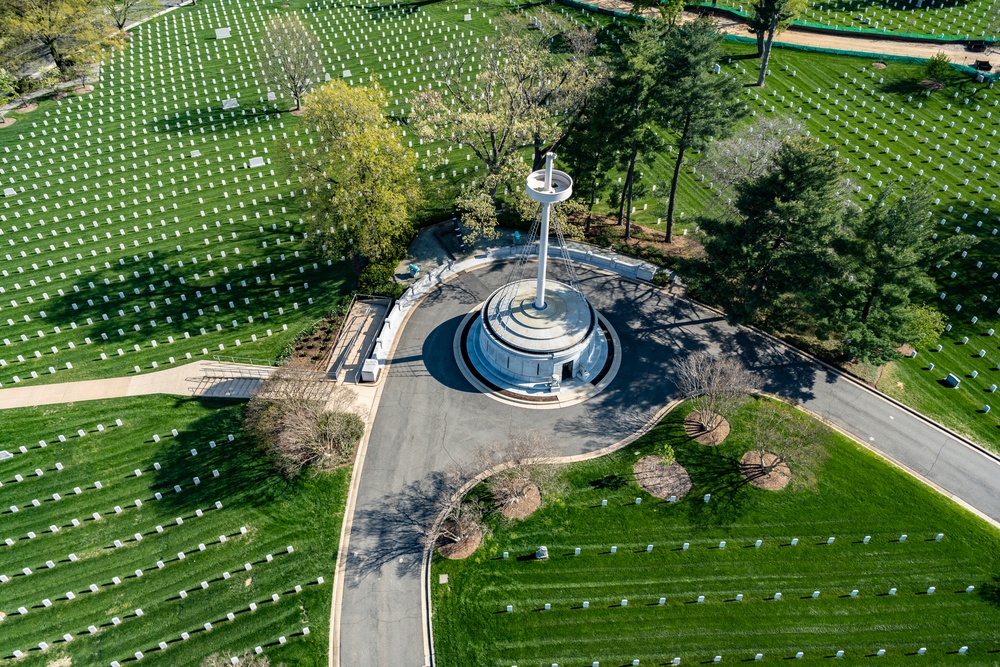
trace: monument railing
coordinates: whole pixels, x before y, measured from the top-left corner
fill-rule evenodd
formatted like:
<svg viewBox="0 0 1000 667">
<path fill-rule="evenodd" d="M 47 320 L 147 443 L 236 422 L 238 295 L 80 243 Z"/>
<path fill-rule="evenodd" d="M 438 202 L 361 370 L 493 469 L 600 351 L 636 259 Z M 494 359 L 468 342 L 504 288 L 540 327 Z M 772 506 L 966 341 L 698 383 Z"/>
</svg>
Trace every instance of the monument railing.
<svg viewBox="0 0 1000 667">
<path fill-rule="evenodd" d="M 459 261 L 451 261 L 434 269 L 412 284 L 390 308 L 378 336 L 374 340 L 371 351 L 362 358 L 377 360 L 380 367 L 384 367 L 399 332 L 410 310 L 430 291 L 448 279 L 460 273 L 478 268 L 494 262 L 516 258 L 524 250 L 522 246 L 515 245 L 487 249 L 484 253 Z M 626 259 L 600 248 L 577 242 L 568 242 L 566 250 L 571 260 L 577 263 L 612 272 L 632 279 L 651 281 L 660 268 L 650 263 L 632 258 Z M 550 258 L 557 259 L 562 256 L 562 248 L 551 245 L 547 254 Z M 538 254 L 536 245 L 529 254 Z"/>
</svg>

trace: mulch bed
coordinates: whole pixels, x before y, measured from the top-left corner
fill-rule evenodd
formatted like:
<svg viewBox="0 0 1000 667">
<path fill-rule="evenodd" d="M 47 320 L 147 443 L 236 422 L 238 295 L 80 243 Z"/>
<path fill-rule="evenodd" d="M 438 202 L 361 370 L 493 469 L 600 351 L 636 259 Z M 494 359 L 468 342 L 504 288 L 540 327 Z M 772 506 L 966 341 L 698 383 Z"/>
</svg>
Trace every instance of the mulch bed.
<svg viewBox="0 0 1000 667">
<path fill-rule="evenodd" d="M 505 506 L 500 510 L 500 514 L 505 518 L 510 520 L 526 518 L 535 512 L 541 505 L 541 499 L 539 487 L 533 482 L 528 481 L 526 484 L 527 489 L 523 497 L 516 502 Z"/>
<path fill-rule="evenodd" d="M 8 127 L 12 125 L 16 122 L 16 119 L 11 117 L 6 117 L 0 120 L 0 129 Z"/>
<path fill-rule="evenodd" d="M 478 526 L 465 530 L 465 537 L 461 540 L 457 542 L 444 538 L 439 541 L 438 552 L 447 559 L 458 560 L 464 559 L 472 555 L 479 547 L 483 538 L 482 530 Z"/>
<path fill-rule="evenodd" d="M 929 90 L 937 91 L 942 90 L 945 86 L 941 83 L 936 81 L 930 80 L 923 80 L 918 84 L 922 87 Z"/>
<path fill-rule="evenodd" d="M 692 487 L 692 481 L 685 468 L 676 462 L 668 466 L 661 465 L 659 455 L 649 455 L 638 460 L 634 465 L 633 469 L 637 483 L 648 493 L 656 498 L 667 499 L 674 495 L 679 499 L 688 493 Z"/>
<path fill-rule="evenodd" d="M 762 474 L 764 467 L 760 464 L 763 457 L 763 466 L 770 467 L 778 458 L 773 454 L 764 451 L 762 458 L 759 452 L 750 451 L 744 454 L 740 462 L 741 473 L 748 482 L 759 488 L 767 490 L 780 490 L 785 488 L 791 480 L 791 471 L 787 463 L 781 463 L 768 474 Z"/>
<path fill-rule="evenodd" d="M 30 102 L 15 109 L 16 112 L 24 114 L 32 112 L 38 108 L 38 103 Z"/>
<path fill-rule="evenodd" d="M 877 61 L 872 64 L 873 69 L 884 69 L 887 67 L 886 63 L 879 61 Z"/>
<path fill-rule="evenodd" d="M 94 89 L 93 85 L 86 85 L 75 88 L 73 92 L 78 95 L 86 94 L 92 92 Z"/>
<path fill-rule="evenodd" d="M 698 411 L 693 411 L 685 417 L 683 425 L 688 436 L 701 444 L 708 446 L 716 446 L 722 443 L 730 433 L 730 424 L 726 419 L 715 413 Z M 705 424 L 711 424 L 716 423 L 715 427 L 710 430 L 706 429 Z"/>
</svg>

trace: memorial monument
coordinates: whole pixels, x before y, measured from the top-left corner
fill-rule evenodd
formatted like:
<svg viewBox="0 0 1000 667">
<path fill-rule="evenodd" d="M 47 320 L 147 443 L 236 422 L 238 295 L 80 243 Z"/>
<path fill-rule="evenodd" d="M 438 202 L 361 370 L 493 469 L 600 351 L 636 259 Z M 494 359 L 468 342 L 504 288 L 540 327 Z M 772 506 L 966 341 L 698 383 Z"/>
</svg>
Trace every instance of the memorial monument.
<svg viewBox="0 0 1000 667">
<path fill-rule="evenodd" d="M 602 371 L 609 360 L 608 326 L 601 322 L 597 312 L 572 279 L 573 271 L 564 242 L 558 246 L 571 279 L 569 284 L 550 279 L 547 274 L 550 262 L 550 226 L 561 241 L 562 237 L 552 206 L 572 196 L 573 181 L 567 173 L 553 169 L 554 154 L 548 153 L 545 168 L 529 174 L 526 184 L 526 195 L 540 203 L 540 215 L 505 285 L 494 292 L 481 306 L 464 339 L 466 358 L 480 375 L 496 387 L 518 394 L 556 394 L 567 384 L 586 384 Z M 537 275 L 533 279 L 525 277 L 525 266 L 534 249 L 533 238 L 537 230 L 538 243 Z"/>
</svg>

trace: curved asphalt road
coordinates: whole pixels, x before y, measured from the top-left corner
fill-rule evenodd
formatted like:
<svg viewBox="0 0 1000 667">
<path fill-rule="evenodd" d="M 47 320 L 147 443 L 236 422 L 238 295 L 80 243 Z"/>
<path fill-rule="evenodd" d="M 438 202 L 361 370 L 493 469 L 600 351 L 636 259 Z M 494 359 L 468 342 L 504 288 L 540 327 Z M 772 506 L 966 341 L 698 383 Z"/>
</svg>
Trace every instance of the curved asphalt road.
<svg viewBox="0 0 1000 667">
<path fill-rule="evenodd" d="M 616 330 L 622 344 L 622 365 L 617 377 L 601 394 L 582 404 L 557 410 L 531 410 L 502 404 L 479 393 L 464 379 L 452 355 L 453 339 L 460 320 L 506 280 L 510 265 L 505 262 L 464 274 L 437 288 L 413 311 L 397 343 L 372 430 L 357 494 L 354 521 L 347 553 L 341 620 L 340 665 L 354 667 L 417 667 L 424 664 L 420 569 L 425 535 L 439 508 L 434 499 L 455 488 L 455 470 L 468 478 L 476 473 L 476 452 L 513 431 L 531 429 L 547 433 L 567 456 L 605 447 L 634 432 L 667 403 L 675 389 L 670 375 L 678 360 L 691 352 L 709 350 L 738 355 L 766 377 L 766 390 L 795 401 L 926 478 L 993 519 L 1000 520 L 1000 496 L 994 490 L 1000 477 L 1000 464 L 904 410 L 758 333 L 732 328 L 718 315 L 653 287 L 576 266 L 579 285 Z M 564 267 L 553 267 L 556 279 Z"/>
</svg>

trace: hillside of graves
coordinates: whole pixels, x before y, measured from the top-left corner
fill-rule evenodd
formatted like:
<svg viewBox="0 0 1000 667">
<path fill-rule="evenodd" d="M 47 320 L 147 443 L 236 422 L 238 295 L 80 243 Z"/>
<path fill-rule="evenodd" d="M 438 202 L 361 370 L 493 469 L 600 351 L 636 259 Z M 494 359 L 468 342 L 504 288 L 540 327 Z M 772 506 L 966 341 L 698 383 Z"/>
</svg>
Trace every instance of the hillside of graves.
<svg viewBox="0 0 1000 667">
<path fill-rule="evenodd" d="M 151 397 L 89 402 L 55 408 L 5 411 L 0 448 L 0 490 L 4 507 L 0 524 L 0 661 L 28 665 L 54 664 L 115 665 L 142 659 L 144 665 L 196 665 L 212 653 L 239 655 L 259 648 L 276 662 L 299 665 L 325 665 L 332 579 L 350 469 L 289 483 L 272 471 L 240 430 L 242 405 L 170 397 Z"/>
<path fill-rule="evenodd" d="M 5 261 L 0 276 L 0 385 L 65 381 L 140 372 L 214 355 L 276 359 L 296 334 L 336 307 L 350 288 L 352 272 L 344 262 L 318 259 L 305 237 L 294 155 L 319 150 L 320 138 L 288 112 L 290 100 L 263 84 L 256 70 L 255 37 L 269 16 L 285 8 L 261 2 L 211 1 L 181 8 L 135 29 L 127 49 L 106 61 L 93 93 L 47 101 L 0 133 L 0 243 Z M 934 301 L 948 313 L 952 330 L 939 342 L 958 356 L 939 359 L 933 371 L 923 371 L 937 343 L 906 361 L 903 399 L 987 446 L 995 439 L 996 417 L 983 413 L 1000 359 L 988 333 L 1000 320 L 994 307 L 998 216 L 989 210 L 996 188 L 995 89 L 957 73 L 944 90 L 930 93 L 919 86 L 920 66 L 890 61 L 880 70 L 870 60 L 776 49 L 766 89 L 746 88 L 745 102 L 751 114 L 794 115 L 810 133 L 840 152 L 857 185 L 861 204 L 889 182 L 928 178 L 938 193 L 933 215 L 937 234 L 974 234 L 980 243 L 942 270 L 942 296 Z M 494 16 L 512 6 L 502 2 L 365 7 L 325 1 L 292 3 L 321 38 L 327 74 L 358 85 L 376 77 L 391 94 L 389 122 L 399 122 L 404 142 L 418 154 L 418 176 L 425 195 L 424 220 L 447 215 L 457 189 L 483 171 L 469 152 L 426 144 L 408 134 L 403 122 L 414 89 L 429 84 L 451 50 L 476 52 L 488 42 Z M 640 164 L 634 220 L 655 230 L 663 215 L 673 155 L 669 150 Z M 713 184 L 698 172 L 695 155 L 680 181 L 677 232 L 697 236 L 696 217 L 719 203 Z M 556 9 L 589 26 L 599 25 L 601 52 L 614 51 L 627 29 L 623 21 L 561 6 Z M 751 46 L 732 43 L 732 60 L 721 64 L 751 81 L 756 73 Z M 948 373 L 971 375 L 954 391 L 939 386 Z M 968 351 L 959 342 L 966 336 L 984 343 Z M 218 39 L 216 29 L 226 27 L 231 36 Z M 606 181 L 613 186 L 621 174 L 611 173 Z"/>
<path fill-rule="evenodd" d="M 779 492 L 746 484 L 738 462 L 749 446 L 745 428 L 765 399 L 756 399 L 733 416 L 730 436 L 716 448 L 698 444 L 685 433 L 683 421 L 690 408 L 684 403 L 641 439 L 614 454 L 565 467 L 538 511 L 525 520 L 488 519 L 492 531 L 468 560 L 447 560 L 435 554 L 431 578 L 435 651 L 439 665 L 651 665 L 802 661 L 865 664 L 880 656 L 879 664 L 906 665 L 922 660 L 942 665 L 966 653 L 977 664 L 991 664 L 1000 650 L 1000 608 L 981 591 L 1000 574 L 1000 536 L 995 529 L 844 437 L 786 406 L 782 410 L 795 427 L 815 427 L 828 456 L 816 471 L 816 487 L 795 481 Z M 669 443 L 693 482 L 691 490 L 673 502 L 648 495 L 636 482 L 633 464 Z M 489 502 L 485 485 L 471 492 Z M 544 544 L 549 557 L 539 561 L 536 551 Z"/>
<path fill-rule="evenodd" d="M 996 19 L 998 6 L 995 0 L 970 0 L 966 2 L 955 2 L 951 0 L 885 0 L 878 2 L 863 0 L 808 0 L 805 11 L 796 17 L 794 23 L 831 28 L 848 32 L 939 39 L 943 42 L 968 39 L 996 39 L 998 26 Z M 749 4 L 730 0 L 719 4 L 742 13 L 749 12 Z"/>
<path fill-rule="evenodd" d="M 921 66 L 888 61 L 884 69 L 874 68 L 872 60 L 775 49 L 766 89 L 746 88 L 745 99 L 751 122 L 759 115 L 785 115 L 802 123 L 805 131 L 837 152 L 855 186 L 854 199 L 863 206 L 890 183 L 904 189 L 920 178 L 929 181 L 935 198 L 929 219 L 934 238 L 963 234 L 974 237 L 975 245 L 933 271 L 940 290 L 928 300 L 946 315 L 947 329 L 940 339 L 920 344 L 916 357 L 899 360 L 878 387 L 985 446 L 995 447 L 998 423 L 988 408 L 1000 378 L 1000 346 L 993 332 L 1000 327 L 997 286 L 1000 273 L 1000 209 L 994 204 L 1000 189 L 997 167 L 1000 156 L 995 115 L 1000 112 L 1000 95 L 992 82 L 979 83 L 956 71 L 944 90 L 930 93 L 919 86 Z M 696 215 L 715 215 L 721 202 L 713 185 L 692 161 L 687 180 L 681 180 L 676 233 L 697 237 Z M 658 194 L 667 189 L 674 154 L 666 152 L 640 166 L 646 196 L 636 200 L 634 220 L 650 228 L 661 228 L 667 205 Z M 757 61 L 745 59 L 752 46 L 731 44 L 732 61 L 725 64 L 751 83 Z M 956 389 L 943 382 L 950 373 L 963 380 Z"/>
</svg>

